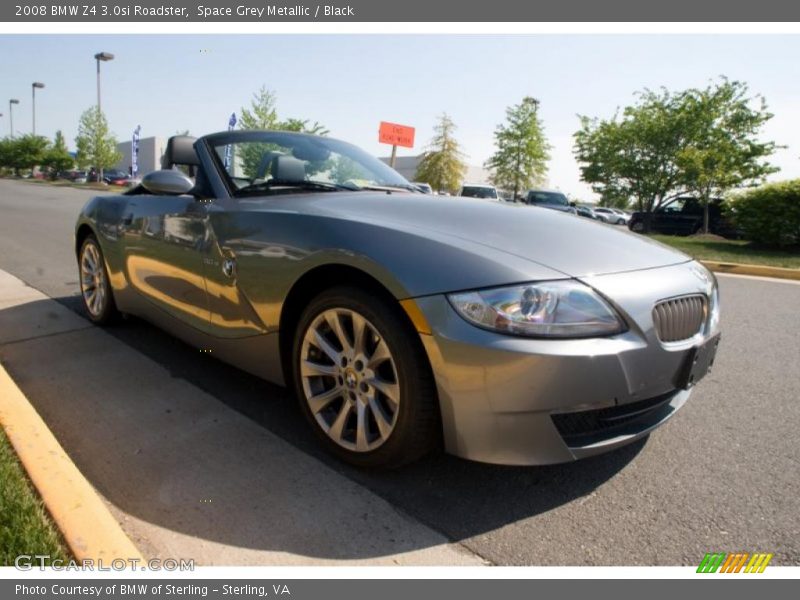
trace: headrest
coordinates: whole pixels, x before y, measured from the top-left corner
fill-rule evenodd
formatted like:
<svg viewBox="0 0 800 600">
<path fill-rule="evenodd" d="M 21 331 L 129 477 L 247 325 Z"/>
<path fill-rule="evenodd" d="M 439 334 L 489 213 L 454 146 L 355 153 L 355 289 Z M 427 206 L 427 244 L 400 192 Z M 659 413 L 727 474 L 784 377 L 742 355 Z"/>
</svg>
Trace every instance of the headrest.
<svg viewBox="0 0 800 600">
<path fill-rule="evenodd" d="M 266 177 L 267 172 L 270 168 L 276 156 L 281 156 L 285 154 L 277 151 L 268 151 L 263 154 L 260 162 L 256 171 L 254 179 L 262 179 Z"/>
<path fill-rule="evenodd" d="M 272 160 L 271 171 L 272 179 L 280 181 L 295 182 L 304 181 L 306 175 L 304 162 L 291 156 L 277 156 Z"/>
<path fill-rule="evenodd" d="M 199 166 L 199 160 L 193 144 L 196 142 L 196 137 L 179 135 L 170 137 L 162 160 L 162 169 L 171 169 L 174 165 L 194 166 Z"/>
</svg>

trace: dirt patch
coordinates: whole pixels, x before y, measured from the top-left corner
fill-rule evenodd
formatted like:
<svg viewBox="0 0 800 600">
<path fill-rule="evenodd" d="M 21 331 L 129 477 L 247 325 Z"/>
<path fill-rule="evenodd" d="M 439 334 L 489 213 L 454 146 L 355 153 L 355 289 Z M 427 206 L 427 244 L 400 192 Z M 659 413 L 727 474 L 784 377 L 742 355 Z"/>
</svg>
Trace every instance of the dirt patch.
<svg viewBox="0 0 800 600">
<path fill-rule="evenodd" d="M 726 238 L 716 234 L 708 233 L 699 233 L 688 236 L 690 239 L 704 241 L 727 241 Z"/>
</svg>

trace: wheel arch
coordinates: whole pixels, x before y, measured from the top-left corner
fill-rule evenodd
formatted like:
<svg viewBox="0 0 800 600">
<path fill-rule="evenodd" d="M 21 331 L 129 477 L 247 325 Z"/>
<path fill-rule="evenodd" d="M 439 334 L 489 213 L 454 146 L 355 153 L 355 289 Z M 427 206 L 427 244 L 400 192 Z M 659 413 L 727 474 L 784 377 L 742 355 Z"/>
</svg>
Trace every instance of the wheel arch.
<svg viewBox="0 0 800 600">
<path fill-rule="evenodd" d="M 80 254 L 80 250 L 86 238 L 90 235 L 96 235 L 94 229 L 90 225 L 86 223 L 82 223 L 76 230 L 75 239 L 75 252 L 76 256 Z"/>
<path fill-rule="evenodd" d="M 312 298 L 327 289 L 341 285 L 351 285 L 375 294 L 396 306 L 404 321 L 411 331 L 418 332 L 418 328 L 397 296 L 378 279 L 366 271 L 354 266 L 340 263 L 329 263 L 314 267 L 305 273 L 292 285 L 283 302 L 279 322 L 279 351 L 285 382 L 292 382 L 291 363 L 292 345 L 296 327 L 304 309 Z M 430 361 L 420 339 L 419 348 L 424 355 L 429 368 L 431 368 Z"/>
</svg>

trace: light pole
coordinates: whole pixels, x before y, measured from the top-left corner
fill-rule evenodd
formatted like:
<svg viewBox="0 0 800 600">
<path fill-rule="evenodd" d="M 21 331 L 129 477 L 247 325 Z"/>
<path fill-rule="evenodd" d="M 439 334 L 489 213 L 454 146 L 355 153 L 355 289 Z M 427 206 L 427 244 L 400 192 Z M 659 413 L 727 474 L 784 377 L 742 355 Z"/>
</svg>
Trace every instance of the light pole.
<svg viewBox="0 0 800 600">
<path fill-rule="evenodd" d="M 98 111 L 101 112 L 101 88 L 100 65 L 101 61 L 106 62 L 110 61 L 114 59 L 114 55 L 112 53 L 104 52 L 100 52 L 94 55 L 94 57 L 96 59 L 97 69 L 97 103 Z"/>
<path fill-rule="evenodd" d="M 10 137 L 12 138 L 14 137 L 13 118 L 13 105 L 19 104 L 19 99 L 9 99 L 9 109 L 10 131 Z"/>
<path fill-rule="evenodd" d="M 35 103 L 36 93 L 36 89 L 42 89 L 45 87 L 44 83 L 38 82 L 33 82 L 32 85 L 32 132 L 35 137 L 36 133 L 36 107 Z"/>
<path fill-rule="evenodd" d="M 100 63 L 110 61 L 114 59 L 114 55 L 112 53 L 104 52 L 99 52 L 93 56 L 96 60 L 97 68 L 97 100 L 98 118 L 102 115 L 101 104 L 101 90 Z M 98 183 L 103 183 L 103 171 L 102 167 L 97 168 L 98 176 Z"/>
</svg>

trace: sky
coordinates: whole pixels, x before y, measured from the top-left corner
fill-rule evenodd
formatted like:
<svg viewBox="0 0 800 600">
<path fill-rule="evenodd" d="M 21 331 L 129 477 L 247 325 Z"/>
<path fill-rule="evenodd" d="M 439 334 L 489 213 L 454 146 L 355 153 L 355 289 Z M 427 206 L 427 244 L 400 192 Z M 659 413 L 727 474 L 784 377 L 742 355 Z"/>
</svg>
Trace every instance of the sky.
<svg viewBox="0 0 800 600">
<path fill-rule="evenodd" d="M 637 89 L 664 87 L 674 90 L 705 85 L 722 75 L 748 83 L 752 93 L 764 96 L 774 117 L 764 129 L 764 137 L 785 145 L 771 160 L 782 170 L 771 179 L 800 178 L 800 77 L 796 77 L 800 36 L 696 35 L 298 35 L 0 35 L 0 136 L 9 134 L 8 98 L 20 99 L 13 113 L 16 134 L 31 132 L 31 82 L 46 83 L 36 96 L 37 133 L 51 137 L 60 128 L 73 149 L 80 113 L 96 103 L 95 52 L 113 52 L 115 60 L 102 64 L 102 107 L 118 140 L 128 139 L 136 125 L 142 125 L 142 137 L 171 135 L 188 129 L 193 136 L 226 129 L 230 114 L 249 104 L 253 93 L 263 85 L 275 92 L 279 117 L 305 118 L 325 124 L 332 136 L 357 144 L 375 155 L 387 156 L 391 148 L 377 142 L 379 121 L 391 121 L 416 127 L 416 148 L 398 150 L 398 156 L 419 154 L 431 138 L 437 116 L 446 111 L 458 126 L 456 134 L 469 164 L 480 165 L 493 153 L 495 127 L 504 120 L 506 108 L 531 95 L 538 99 L 546 136 L 552 145 L 548 184 L 584 201 L 594 199 L 590 188 L 582 180 L 571 150 L 579 115 L 606 118 L 634 100 Z"/>
</svg>

